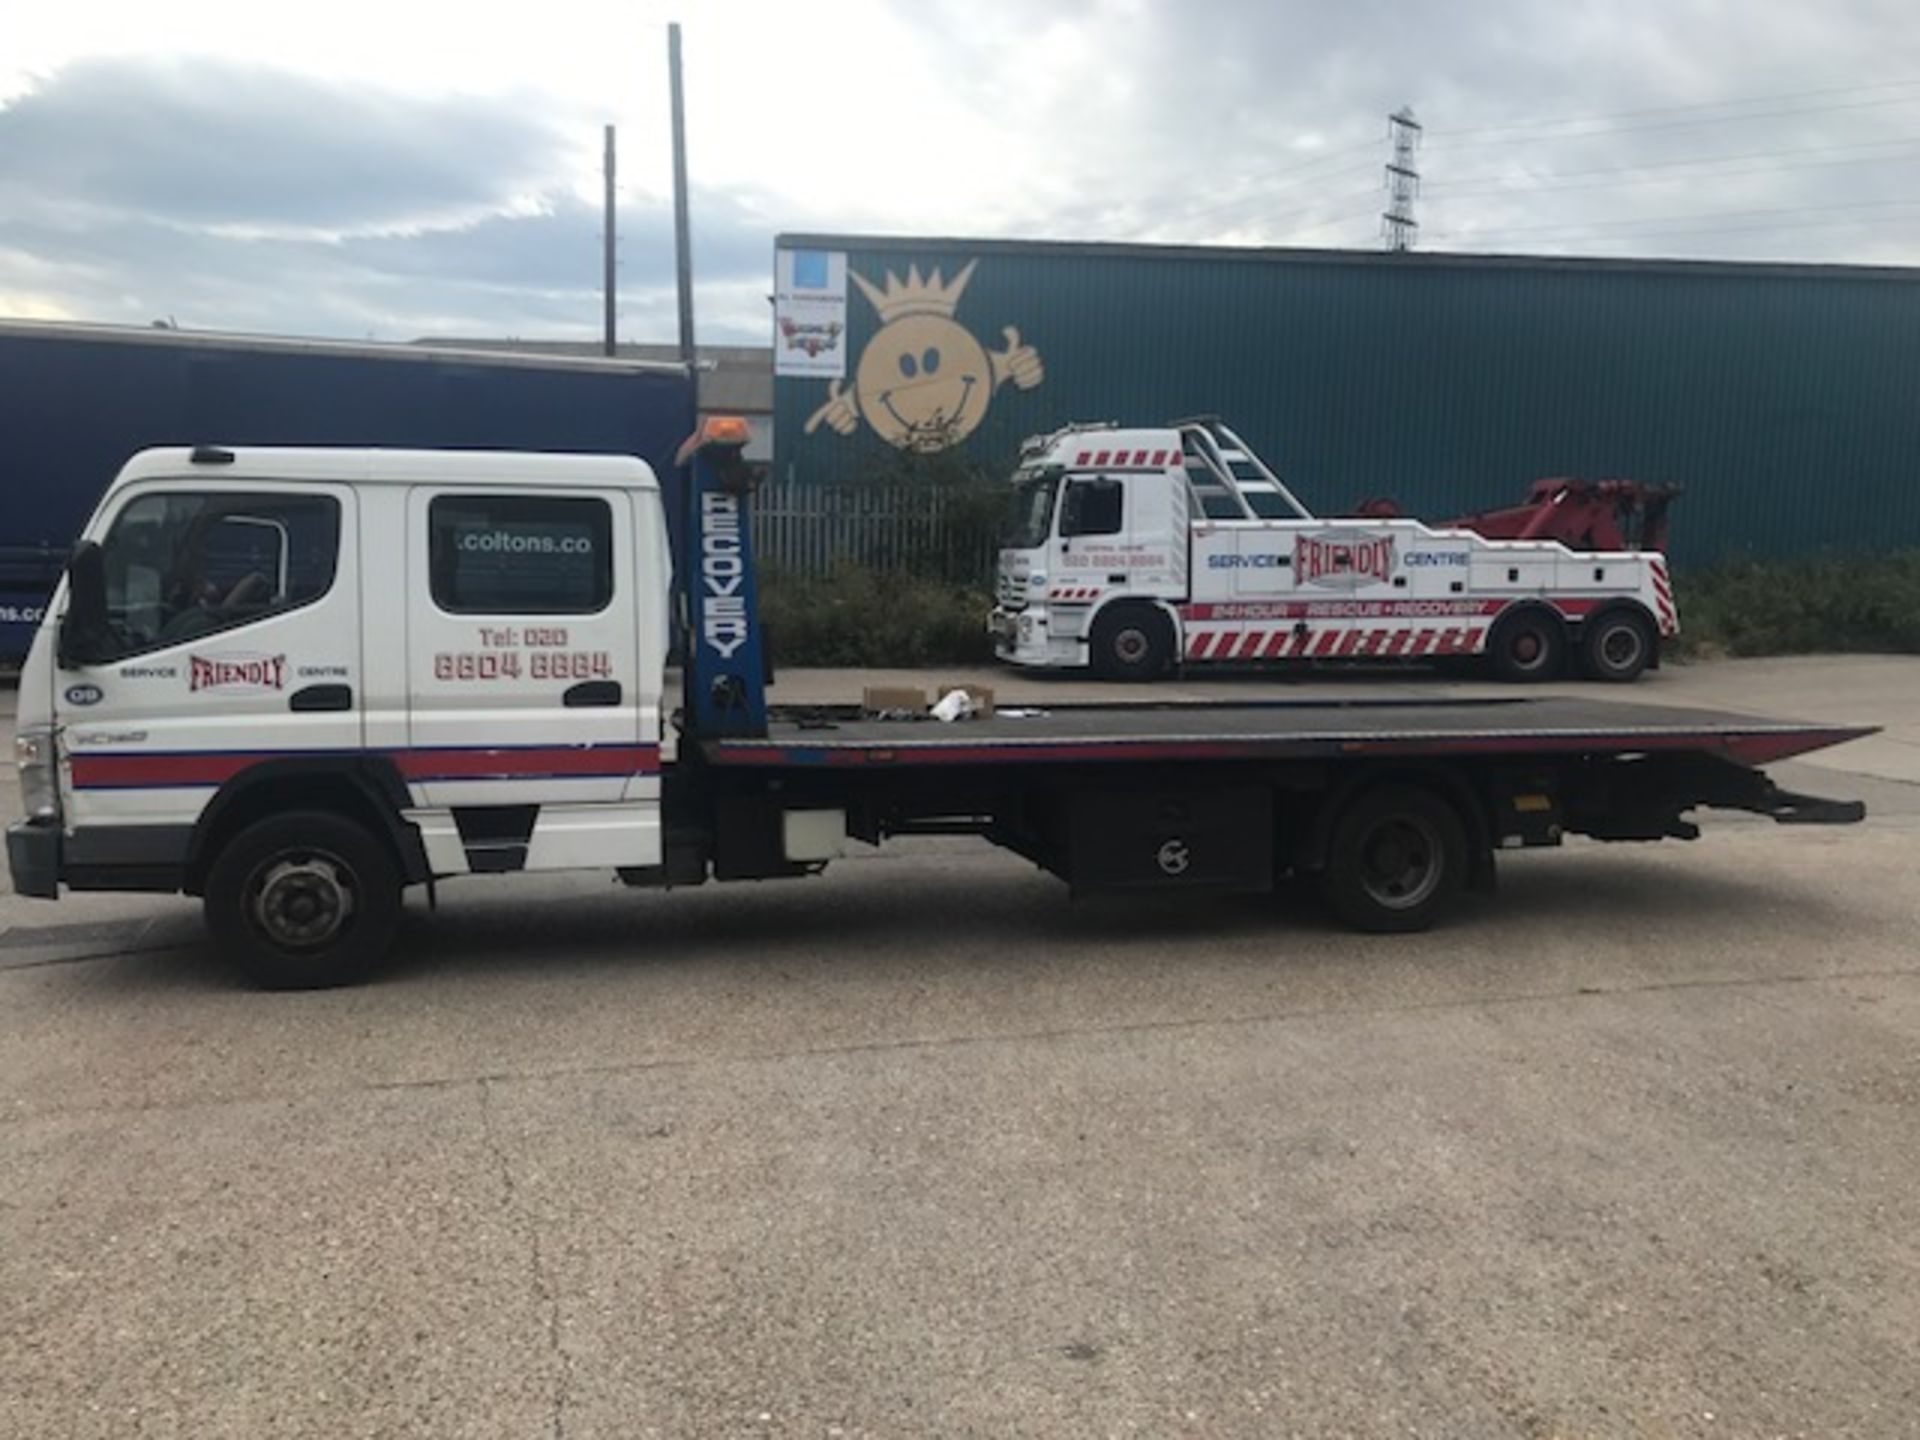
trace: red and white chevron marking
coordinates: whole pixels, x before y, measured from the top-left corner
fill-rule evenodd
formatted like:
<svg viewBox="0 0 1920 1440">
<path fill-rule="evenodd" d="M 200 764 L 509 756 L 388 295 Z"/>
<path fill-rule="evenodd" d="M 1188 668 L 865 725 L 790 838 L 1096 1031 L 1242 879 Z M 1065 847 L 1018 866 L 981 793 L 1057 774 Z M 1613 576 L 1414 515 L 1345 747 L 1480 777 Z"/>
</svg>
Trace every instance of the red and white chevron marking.
<svg viewBox="0 0 1920 1440">
<path fill-rule="evenodd" d="M 1303 626 L 1280 629 L 1252 628 L 1243 631 L 1189 630 L 1186 647 L 1187 660 L 1217 661 L 1289 658 L 1407 658 L 1478 653 L 1482 649 L 1487 628 L 1483 623 L 1470 625 L 1347 629 L 1319 629 Z"/>
<path fill-rule="evenodd" d="M 1139 449 L 1130 451 L 1126 449 L 1088 449 L 1077 451 L 1074 463 L 1078 466 L 1137 469 L 1162 468 L 1179 462 L 1182 453 L 1177 449 Z"/>
<path fill-rule="evenodd" d="M 1082 603 L 1097 599 L 1102 592 L 1100 587 L 1057 587 L 1048 590 L 1048 600 L 1062 602 Z"/>
<path fill-rule="evenodd" d="M 1671 583 L 1664 560 L 1660 558 L 1649 558 L 1649 572 L 1656 600 L 1660 633 L 1664 636 L 1672 636 L 1678 632 L 1677 614 Z"/>
</svg>

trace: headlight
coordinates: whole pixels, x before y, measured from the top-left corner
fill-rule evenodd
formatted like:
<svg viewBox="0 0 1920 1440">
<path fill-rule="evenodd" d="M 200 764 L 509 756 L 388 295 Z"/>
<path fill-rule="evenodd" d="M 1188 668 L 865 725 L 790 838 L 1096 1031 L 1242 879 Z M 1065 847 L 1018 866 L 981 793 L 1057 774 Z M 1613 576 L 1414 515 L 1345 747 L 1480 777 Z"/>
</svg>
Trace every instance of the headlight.
<svg viewBox="0 0 1920 1440">
<path fill-rule="evenodd" d="M 24 814 L 31 819 L 48 819 L 59 815 L 59 798 L 57 774 L 57 749 L 52 732 L 44 728 L 19 733 L 15 738 L 16 765 L 18 770 Z"/>
<path fill-rule="evenodd" d="M 1030 639 L 1035 631 L 1034 618 L 1031 614 L 1022 614 L 1018 623 L 1020 636 L 1024 639 Z"/>
</svg>

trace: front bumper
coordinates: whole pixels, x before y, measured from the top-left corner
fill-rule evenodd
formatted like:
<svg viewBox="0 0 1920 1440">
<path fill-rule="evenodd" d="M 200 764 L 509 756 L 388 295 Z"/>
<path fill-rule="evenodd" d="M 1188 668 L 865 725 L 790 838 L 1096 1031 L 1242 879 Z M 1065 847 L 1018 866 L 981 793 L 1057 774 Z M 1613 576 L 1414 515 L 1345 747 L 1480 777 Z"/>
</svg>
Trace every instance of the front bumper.
<svg viewBox="0 0 1920 1440">
<path fill-rule="evenodd" d="M 28 820 L 14 823 L 7 829 L 7 855 L 13 890 L 19 895 L 37 898 L 58 899 L 62 845 L 62 836 L 57 820 Z"/>
<path fill-rule="evenodd" d="M 1054 635 L 1051 621 L 1058 622 L 1045 606 L 1031 605 L 1017 612 L 998 606 L 989 614 L 986 627 L 992 638 L 996 657 L 1006 663 L 1024 666 L 1055 668 L 1074 668 L 1085 664 L 1085 644 L 1078 634 Z"/>
</svg>

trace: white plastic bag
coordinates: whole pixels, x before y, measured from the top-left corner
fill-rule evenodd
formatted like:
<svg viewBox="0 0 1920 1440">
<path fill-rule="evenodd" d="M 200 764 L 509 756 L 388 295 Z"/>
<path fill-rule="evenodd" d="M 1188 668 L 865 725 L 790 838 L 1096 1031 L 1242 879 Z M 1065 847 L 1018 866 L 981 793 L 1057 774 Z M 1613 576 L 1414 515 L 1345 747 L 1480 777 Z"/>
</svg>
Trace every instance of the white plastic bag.
<svg viewBox="0 0 1920 1440">
<path fill-rule="evenodd" d="M 974 714 L 975 708 L 968 692 L 960 687 L 949 690 L 932 706 L 931 713 L 936 720 L 948 722 L 969 717 Z"/>
</svg>

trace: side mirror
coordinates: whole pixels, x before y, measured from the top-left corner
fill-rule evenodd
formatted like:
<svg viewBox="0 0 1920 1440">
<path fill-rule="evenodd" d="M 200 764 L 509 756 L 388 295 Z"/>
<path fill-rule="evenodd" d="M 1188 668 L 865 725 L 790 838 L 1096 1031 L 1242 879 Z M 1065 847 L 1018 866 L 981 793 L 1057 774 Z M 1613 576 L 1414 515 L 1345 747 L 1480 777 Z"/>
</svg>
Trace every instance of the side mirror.
<svg viewBox="0 0 1920 1440">
<path fill-rule="evenodd" d="M 103 551 L 95 541 L 83 541 L 74 549 L 66 567 L 67 589 L 66 608 L 61 618 L 58 635 L 57 663 L 60 669 L 70 669 L 93 662 L 105 652 L 109 632 Z"/>
</svg>

